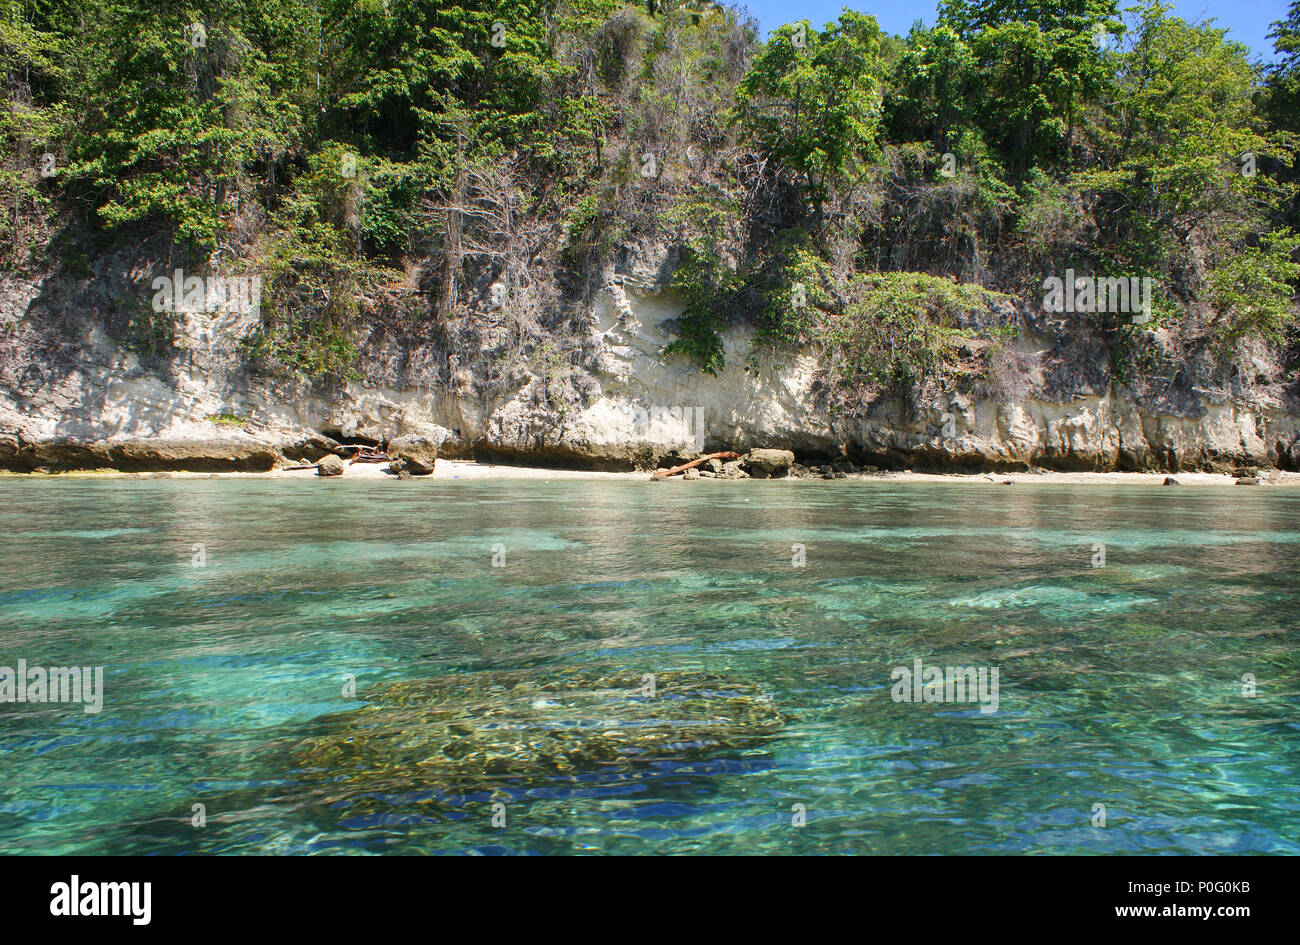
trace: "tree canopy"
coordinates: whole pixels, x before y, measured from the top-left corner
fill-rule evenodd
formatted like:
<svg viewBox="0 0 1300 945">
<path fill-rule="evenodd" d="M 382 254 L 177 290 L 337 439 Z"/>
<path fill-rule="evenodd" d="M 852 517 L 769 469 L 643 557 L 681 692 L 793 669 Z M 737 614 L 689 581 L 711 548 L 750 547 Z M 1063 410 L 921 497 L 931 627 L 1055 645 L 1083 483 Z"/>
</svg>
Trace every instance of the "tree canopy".
<svg viewBox="0 0 1300 945">
<path fill-rule="evenodd" d="M 11 267 L 40 267 L 65 237 L 165 241 L 200 269 L 237 263 L 267 276 L 266 326 L 252 352 L 306 374 L 346 371 L 359 330 L 396 306 L 436 339 L 508 316 L 522 348 L 575 332 L 607 273 L 637 240 L 671 245 L 685 311 L 673 350 L 720 367 L 719 329 L 733 318 L 754 322 L 763 345 L 828 344 L 840 355 L 887 343 L 917 355 L 885 372 L 905 378 L 953 365 L 956 301 L 977 306 L 986 291 L 1030 304 L 1044 276 L 1065 271 L 1153 277 L 1163 289 L 1156 319 L 1143 327 L 1096 320 L 1116 343 L 1163 327 L 1224 354 L 1246 338 L 1293 346 L 1298 272 L 1295 144 L 1300 113 L 1300 2 L 1271 31 L 1279 59 L 1266 69 L 1212 23 L 1187 23 L 1157 0 L 1121 11 L 1114 0 L 943 0 L 935 26 L 888 37 L 872 17 L 847 9 L 831 24 L 787 23 L 761 42 L 756 23 L 724 4 L 601 0 L 229 0 L 213 8 L 181 0 L 9 0 L 1 3 L 0 253 Z"/>
</svg>

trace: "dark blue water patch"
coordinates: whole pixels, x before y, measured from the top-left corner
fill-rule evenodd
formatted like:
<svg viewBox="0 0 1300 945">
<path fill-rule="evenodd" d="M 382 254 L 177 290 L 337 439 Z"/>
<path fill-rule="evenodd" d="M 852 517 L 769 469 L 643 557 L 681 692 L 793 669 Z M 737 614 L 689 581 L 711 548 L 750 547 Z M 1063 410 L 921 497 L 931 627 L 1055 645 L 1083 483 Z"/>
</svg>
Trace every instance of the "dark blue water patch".
<svg viewBox="0 0 1300 945">
<path fill-rule="evenodd" d="M 79 588 L 47 588 L 43 587 L 9 591 L 0 591 L 0 605 L 12 603 L 39 601 L 60 601 L 77 599 L 84 591 Z"/>
</svg>

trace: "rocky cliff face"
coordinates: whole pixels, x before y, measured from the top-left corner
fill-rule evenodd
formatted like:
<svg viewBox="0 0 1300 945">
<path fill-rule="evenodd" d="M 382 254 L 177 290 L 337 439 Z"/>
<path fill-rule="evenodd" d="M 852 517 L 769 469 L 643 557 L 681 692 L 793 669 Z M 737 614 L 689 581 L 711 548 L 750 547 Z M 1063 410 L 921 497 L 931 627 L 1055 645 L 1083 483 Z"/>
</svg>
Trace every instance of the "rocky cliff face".
<svg viewBox="0 0 1300 945">
<path fill-rule="evenodd" d="M 1115 385 L 1104 368 L 1106 351 L 1031 314 L 1006 354 L 1014 383 L 999 393 L 882 399 L 856 415 L 832 415 L 818 392 L 818 364 L 812 355 L 751 360 L 748 330 L 737 325 L 725 337 L 727 366 L 717 377 L 704 375 L 689 360 L 660 354 L 673 336 L 681 306 L 668 291 L 631 291 L 615 276 L 597 298 L 581 363 L 568 366 L 571 396 L 555 396 L 549 383 L 532 370 L 517 369 L 504 394 L 487 395 L 476 382 L 476 364 L 465 364 L 436 387 L 409 388 L 385 379 L 384 366 L 405 355 L 392 341 L 363 343 L 363 380 L 330 384 L 259 374 L 246 366 L 239 343 L 255 327 L 257 315 L 188 315 L 176 330 L 180 356 L 148 364 L 111 337 L 87 305 L 86 285 L 4 278 L 0 293 L 0 469 L 262 470 L 287 461 L 318 458 L 343 439 L 383 442 L 394 436 L 417 433 L 440 442 L 442 454 L 521 462 L 628 469 L 711 449 L 788 448 L 803 460 L 848 457 L 899 468 L 1138 470 L 1220 469 L 1239 463 L 1295 469 L 1300 456 L 1300 409 L 1284 395 L 1278 365 L 1259 363 L 1256 382 L 1225 391 L 1197 385 L 1193 365 L 1180 386 Z"/>
</svg>

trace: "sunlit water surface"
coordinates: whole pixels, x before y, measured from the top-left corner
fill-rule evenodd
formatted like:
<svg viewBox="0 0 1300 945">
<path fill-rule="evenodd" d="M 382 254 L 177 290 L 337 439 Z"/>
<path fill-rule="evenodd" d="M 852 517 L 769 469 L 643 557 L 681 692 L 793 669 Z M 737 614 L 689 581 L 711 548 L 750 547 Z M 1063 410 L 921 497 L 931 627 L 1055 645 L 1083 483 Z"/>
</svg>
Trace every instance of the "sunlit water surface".
<svg viewBox="0 0 1300 945">
<path fill-rule="evenodd" d="M 104 666 L 105 706 L 98 715 L 68 705 L 0 704 L 0 851 L 40 853 L 1300 853 L 1300 529 L 1300 490 L 838 482 L 335 481 L 0 479 L 0 665 Z M 672 680 L 705 680 L 766 712 L 761 727 L 682 704 L 683 744 L 638 747 L 645 673 L 664 680 L 653 699 L 682 697 Z M 999 668 L 999 708 L 891 700 L 891 669 L 925 662 Z M 420 687 L 390 735 L 353 761 L 322 761 L 311 746 L 349 747 L 359 721 L 412 681 L 432 680 L 442 728 L 426 730 Z M 479 763 L 501 749 L 494 700 L 541 691 L 512 759 Z M 579 747 L 599 728 L 616 753 L 553 764 L 545 739 L 557 731 Z M 632 680 L 601 710 L 567 703 L 554 682 L 608 688 L 610 678 Z M 455 756 L 456 777 L 425 757 Z"/>
</svg>

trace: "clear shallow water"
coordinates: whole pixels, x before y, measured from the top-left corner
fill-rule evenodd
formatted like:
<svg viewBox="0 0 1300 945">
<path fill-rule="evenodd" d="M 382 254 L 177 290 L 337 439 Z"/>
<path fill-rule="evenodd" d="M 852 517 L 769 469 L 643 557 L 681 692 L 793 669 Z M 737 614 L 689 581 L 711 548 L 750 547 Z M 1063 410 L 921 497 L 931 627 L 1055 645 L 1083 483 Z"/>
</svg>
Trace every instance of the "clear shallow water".
<svg viewBox="0 0 1300 945">
<path fill-rule="evenodd" d="M 1300 853 L 1300 491 L 988 484 L 524 482 L 335 482 L 0 479 L 0 665 L 103 665 L 106 706 L 95 716 L 68 705 L 0 704 L 0 851 L 44 853 L 568 853 Z M 645 750 L 635 688 L 597 707 L 564 708 L 557 679 L 597 689 L 647 672 L 667 680 L 656 699 L 681 698 L 674 679 L 702 679 L 769 713 L 762 725 L 681 700 L 682 743 Z M 973 705 L 893 703 L 890 671 L 917 659 L 1000 668 L 999 712 L 981 715 Z M 491 707 L 522 694 L 534 728 L 495 772 L 472 774 L 480 743 L 507 738 Z M 408 680 L 415 687 L 414 714 L 384 715 L 390 731 L 355 757 L 322 756 L 312 745 L 345 749 Z M 595 732 L 626 752 L 556 765 L 537 734 Z M 427 754 L 454 755 L 458 773 L 418 766 Z M 1242 674 L 1256 676 L 1259 696 L 1242 697 Z M 1091 568 L 1094 542 L 1106 544 L 1106 567 Z M 794 542 L 806 545 L 807 567 L 791 567 Z M 357 698 L 342 696 L 344 673 L 357 676 Z M 191 826 L 193 804 L 206 805 L 207 826 Z M 1106 804 L 1107 826 L 1091 826 L 1095 803 Z M 793 804 L 805 805 L 806 827 L 791 826 Z M 193 544 L 205 545 L 206 566 L 192 567 Z M 505 545 L 505 568 L 491 567 L 495 543 Z M 505 804 L 506 826 L 492 825 L 495 801 Z M 438 719 L 420 714 L 436 699 Z"/>
</svg>

